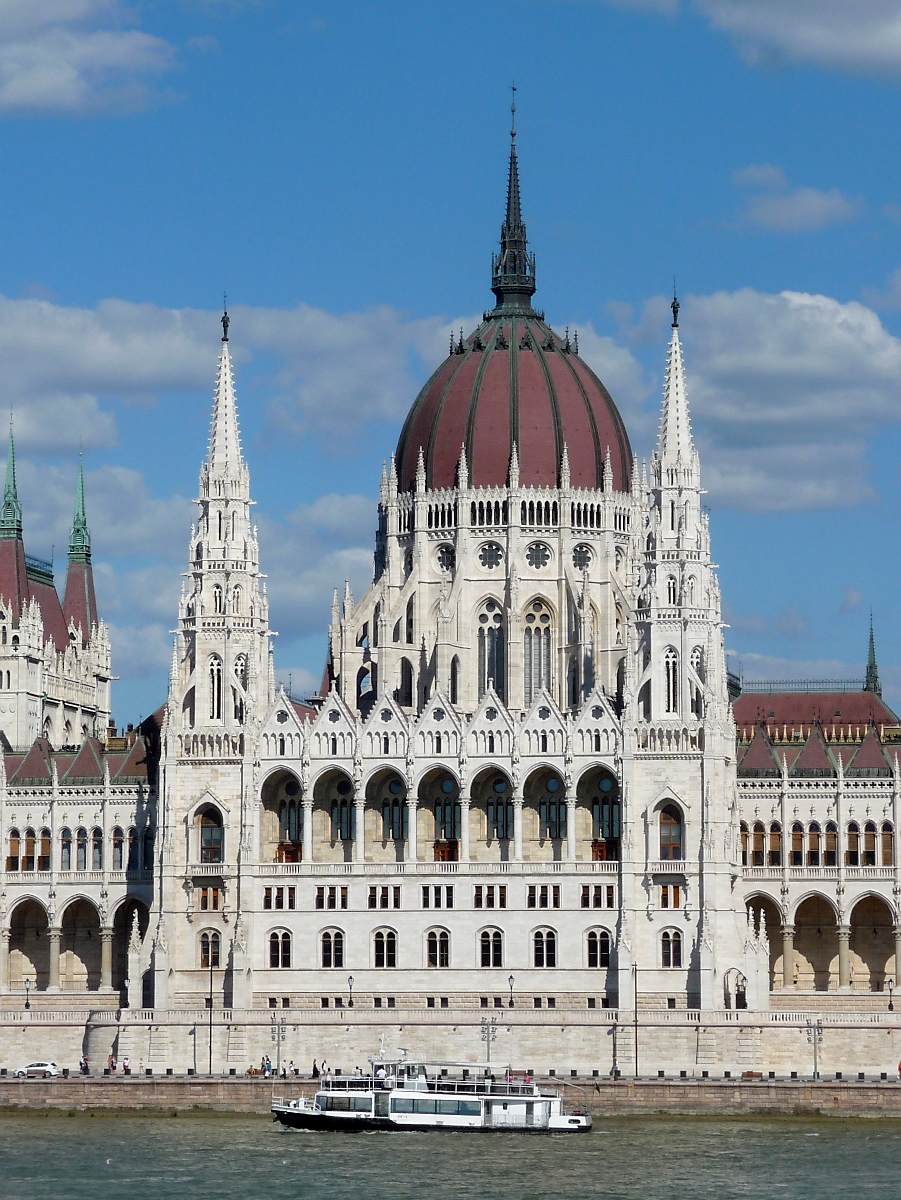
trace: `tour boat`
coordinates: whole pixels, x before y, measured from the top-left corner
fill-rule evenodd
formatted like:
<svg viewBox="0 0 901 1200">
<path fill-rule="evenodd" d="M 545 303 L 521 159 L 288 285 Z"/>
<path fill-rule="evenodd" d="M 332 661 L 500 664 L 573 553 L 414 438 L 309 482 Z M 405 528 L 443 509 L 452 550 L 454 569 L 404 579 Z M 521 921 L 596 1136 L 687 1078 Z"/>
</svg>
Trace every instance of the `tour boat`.
<svg viewBox="0 0 901 1200">
<path fill-rule="evenodd" d="M 313 1100 L 272 1098 L 273 1118 L 288 1127 L 316 1130 L 398 1130 L 421 1131 L 437 1129 L 467 1131 L 579 1132 L 591 1130 L 592 1121 L 586 1107 L 566 1111 L 558 1091 L 540 1089 L 528 1076 L 504 1071 L 501 1078 L 494 1075 L 490 1064 L 457 1063 L 378 1058 L 370 1059 L 370 1074 L 321 1078 Z"/>
</svg>

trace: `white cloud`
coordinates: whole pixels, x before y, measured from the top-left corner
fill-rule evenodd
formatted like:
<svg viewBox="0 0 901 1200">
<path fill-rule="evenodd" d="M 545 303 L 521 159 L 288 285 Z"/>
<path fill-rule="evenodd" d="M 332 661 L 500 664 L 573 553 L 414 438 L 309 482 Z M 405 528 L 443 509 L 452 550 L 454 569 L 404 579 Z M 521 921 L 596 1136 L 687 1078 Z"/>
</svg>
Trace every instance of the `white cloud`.
<svg viewBox="0 0 901 1200">
<path fill-rule="evenodd" d="M 168 42 L 134 28 L 134 10 L 116 0 L 0 0 L 0 110 L 59 111 L 82 112 L 101 107 L 133 108 L 145 102 L 149 93 L 146 78 L 160 75 L 174 65 L 175 50 Z"/>
<path fill-rule="evenodd" d="M 859 610 L 864 598 L 863 594 L 859 589 L 852 587 L 847 587 L 845 591 L 840 607 L 840 612 L 845 613 L 851 613 Z"/>
<path fill-rule="evenodd" d="M 681 332 L 685 341 L 690 396 L 705 483 L 715 501 L 763 511 L 857 504 L 872 495 L 866 476 L 866 441 L 881 425 L 901 421 L 901 342 L 886 331 L 875 312 L 856 301 L 844 303 L 825 296 L 793 292 L 770 295 L 749 289 L 686 299 Z"/>
<path fill-rule="evenodd" d="M 826 191 L 810 187 L 800 187 L 784 194 L 762 194 L 749 198 L 744 218 L 750 223 L 771 231 L 785 233 L 816 232 L 835 224 L 846 222 L 855 216 L 859 208 L 859 202 L 848 198 L 836 188 Z"/>
<path fill-rule="evenodd" d="M 846 196 L 837 189 L 823 190 L 811 187 L 797 187 L 790 190 L 782 168 L 770 164 L 753 164 L 733 172 L 732 180 L 740 188 L 761 189 L 758 193 L 748 197 L 742 217 L 742 222 L 774 232 L 785 233 L 815 232 L 852 219 L 860 209 L 861 201 Z"/>
<path fill-rule="evenodd" d="M 708 18 L 713 27 L 730 34 L 747 60 L 753 63 L 813 62 L 821 66 L 859 72 L 895 72 L 901 69 L 901 10 L 896 0 L 693 0 L 694 7 Z"/>
<path fill-rule="evenodd" d="M 877 309 L 888 310 L 894 310 L 901 309 L 901 268 L 896 268 L 889 277 L 884 289 L 866 288 L 862 289 L 862 295 L 865 302 Z"/>
<path fill-rule="evenodd" d="M 863 664 L 848 664 L 836 659 L 822 658 L 810 660 L 800 660 L 749 652 L 743 652 L 729 649 L 729 669 L 739 671 L 745 680 L 784 680 L 829 679 L 863 680 Z"/>
</svg>

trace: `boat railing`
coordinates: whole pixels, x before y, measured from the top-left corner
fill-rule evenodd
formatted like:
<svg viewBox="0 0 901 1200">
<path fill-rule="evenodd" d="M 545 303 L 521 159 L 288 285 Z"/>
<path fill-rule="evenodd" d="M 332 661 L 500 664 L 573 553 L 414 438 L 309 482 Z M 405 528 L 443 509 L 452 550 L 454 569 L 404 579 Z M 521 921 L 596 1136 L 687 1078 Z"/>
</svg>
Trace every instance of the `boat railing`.
<svg viewBox="0 0 901 1200">
<path fill-rule="evenodd" d="M 388 1090 L 396 1088 L 451 1094 L 478 1094 L 491 1095 L 534 1096 L 540 1094 L 534 1084 L 480 1079 L 424 1078 L 420 1076 L 379 1078 L 371 1076 L 348 1076 L 344 1077 L 333 1077 L 319 1086 L 328 1091 Z"/>
</svg>

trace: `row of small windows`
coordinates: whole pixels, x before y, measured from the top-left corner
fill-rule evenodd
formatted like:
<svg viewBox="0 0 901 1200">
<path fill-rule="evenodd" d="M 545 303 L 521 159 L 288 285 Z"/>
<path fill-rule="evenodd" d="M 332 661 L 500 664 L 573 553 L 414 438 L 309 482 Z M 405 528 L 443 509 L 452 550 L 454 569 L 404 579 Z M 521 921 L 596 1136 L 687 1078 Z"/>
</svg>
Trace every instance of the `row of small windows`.
<svg viewBox="0 0 901 1200">
<path fill-rule="evenodd" d="M 60 834 L 60 870 L 103 870 L 105 835 L 99 827 L 93 830 L 64 828 Z M 51 832 L 45 828 L 37 832 L 30 828 L 21 833 L 18 829 L 12 829 L 9 834 L 6 871 L 51 871 Z M 110 839 L 111 855 L 110 866 L 111 870 L 152 870 L 154 837 L 152 829 L 140 833 L 133 827 L 126 832 L 117 827 L 112 832 Z"/>
<path fill-rule="evenodd" d="M 894 866 L 894 831 L 892 823 L 867 821 L 863 824 L 853 821 L 846 826 L 843 844 L 843 861 L 845 866 L 855 867 Z M 788 866 L 838 866 L 840 849 L 839 828 L 835 822 L 822 823 L 814 821 L 805 826 L 802 822 L 793 822 L 789 831 Z M 752 827 L 743 821 L 740 826 L 741 860 L 743 866 L 783 866 L 784 838 L 781 824 L 773 821 L 768 827 L 762 822 L 755 822 Z"/>
<path fill-rule="evenodd" d="M 535 968 L 552 969 L 558 965 L 556 932 L 552 930 L 537 930 L 532 936 L 532 964 Z M 586 962 L 589 969 L 606 969 L 610 966 L 612 941 L 608 930 L 592 931 L 586 937 Z M 479 965 L 484 968 L 502 968 L 504 964 L 504 936 L 500 930 L 484 930 L 479 937 Z M 373 965 L 379 969 L 394 969 L 397 965 L 398 940 L 395 931 L 376 931 L 373 938 Z M 450 936 L 446 930 L 431 930 L 426 936 L 426 960 L 428 968 L 443 969 L 450 967 Z M 321 936 L 321 966 L 325 969 L 341 969 L 345 968 L 344 935 L 342 931 L 326 931 Z M 290 969 L 292 964 L 291 933 L 276 929 L 268 937 L 268 960 L 270 969 Z M 660 963 L 664 969 L 681 969 L 683 965 L 683 937 L 679 930 L 665 930 L 660 938 Z M 200 938 L 200 966 L 206 970 L 221 966 L 221 938 L 218 930 L 202 931 Z"/>
<path fill-rule="evenodd" d="M 478 961 L 482 968 L 502 968 L 505 964 L 505 939 L 502 930 L 490 929 L 481 931 L 478 941 Z M 374 933 L 372 943 L 372 962 L 376 969 L 395 969 L 398 963 L 398 937 L 394 930 L 380 930 Z M 537 968 L 555 968 L 558 964 L 558 938 L 555 930 L 538 930 L 532 936 L 532 965 Z M 320 964 L 323 969 L 345 969 L 345 934 L 340 930 L 326 930 L 320 936 Z M 451 964 L 451 950 L 450 935 L 446 929 L 428 930 L 425 946 L 427 967 L 437 969 L 449 968 Z M 586 940 L 586 961 L 589 968 L 608 968 L 611 960 L 612 939 L 608 930 L 588 932 Z M 268 939 L 268 962 L 271 969 L 286 969 L 292 966 L 291 934 L 287 931 L 277 930 L 270 933 Z M 201 967 L 219 966 L 220 936 L 217 931 L 205 931 L 201 936 Z M 681 966 L 681 940 L 679 947 L 673 966 Z M 663 935 L 679 940 L 681 934 Z"/>
</svg>

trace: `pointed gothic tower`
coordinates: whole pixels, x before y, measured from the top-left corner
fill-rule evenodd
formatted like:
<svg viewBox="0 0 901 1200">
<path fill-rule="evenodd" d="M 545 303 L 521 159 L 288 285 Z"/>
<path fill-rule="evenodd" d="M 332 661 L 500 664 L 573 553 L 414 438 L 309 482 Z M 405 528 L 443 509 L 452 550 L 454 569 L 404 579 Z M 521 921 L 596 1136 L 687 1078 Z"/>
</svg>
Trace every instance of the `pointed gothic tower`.
<svg viewBox="0 0 901 1200">
<path fill-rule="evenodd" d="M 69 541 L 68 562 L 63 608 L 64 615 L 67 625 L 73 625 L 81 630 L 82 644 L 87 645 L 93 628 L 98 624 L 98 620 L 91 557 L 91 539 L 85 512 L 83 462 L 80 457 L 74 519 Z"/>
<path fill-rule="evenodd" d="M 868 656 L 863 690 L 881 696 L 882 692 L 876 659 L 873 620 L 871 612 L 869 635 Z"/>
<path fill-rule="evenodd" d="M 10 421 L 5 483 L 2 507 L 0 511 L 0 599 L 10 607 L 9 618 L 16 623 L 28 598 L 28 588 L 23 540 L 22 512 L 17 492 L 14 439 L 12 425 Z"/>
<path fill-rule="evenodd" d="M 249 516 L 251 503 L 249 472 L 241 450 L 233 374 L 228 343 L 228 312 L 222 318 L 223 332 L 207 461 L 201 466 L 198 523 L 192 531 L 188 588 L 184 591 L 180 602 L 178 696 L 169 696 L 172 726 L 184 734 L 200 729 L 221 737 L 231 756 L 242 756 L 238 736 L 246 725 L 266 710 L 272 698 L 267 685 L 269 636 L 268 604 L 259 568 L 257 534 Z"/>
<path fill-rule="evenodd" d="M 743 971 L 743 941 L 730 879 L 736 792 L 733 719 L 728 698 L 719 586 L 710 560 L 708 518 L 702 513 L 699 457 L 693 442 L 678 320 L 679 304 L 675 297 L 658 444 L 651 466 L 648 525 L 633 621 L 634 689 L 624 714 L 626 788 L 633 801 L 631 815 L 647 839 L 634 858 L 633 922 L 640 961 L 684 970 L 689 1007 L 722 1008 L 725 971 Z M 675 895 L 682 913 L 672 914 Z M 620 976 L 621 995 L 627 982 Z"/>
<path fill-rule="evenodd" d="M 259 567 L 257 532 L 252 523 L 249 471 L 241 450 L 233 374 L 228 342 L 229 317 L 225 311 L 208 455 L 200 470 L 197 525 L 191 528 L 190 561 L 181 595 L 164 729 L 160 777 L 161 885 L 153 953 L 157 1005 L 177 1003 L 168 969 L 194 965 L 196 958 L 193 897 L 196 886 L 204 886 L 209 923 L 219 939 L 209 961 L 225 970 L 216 977 L 222 1003 L 241 1007 L 246 967 L 241 940 L 236 934 L 242 909 L 242 865 L 251 854 L 258 820 L 253 797 L 253 763 L 259 723 L 274 698 L 274 683 L 269 668 L 268 603 Z"/>
</svg>

